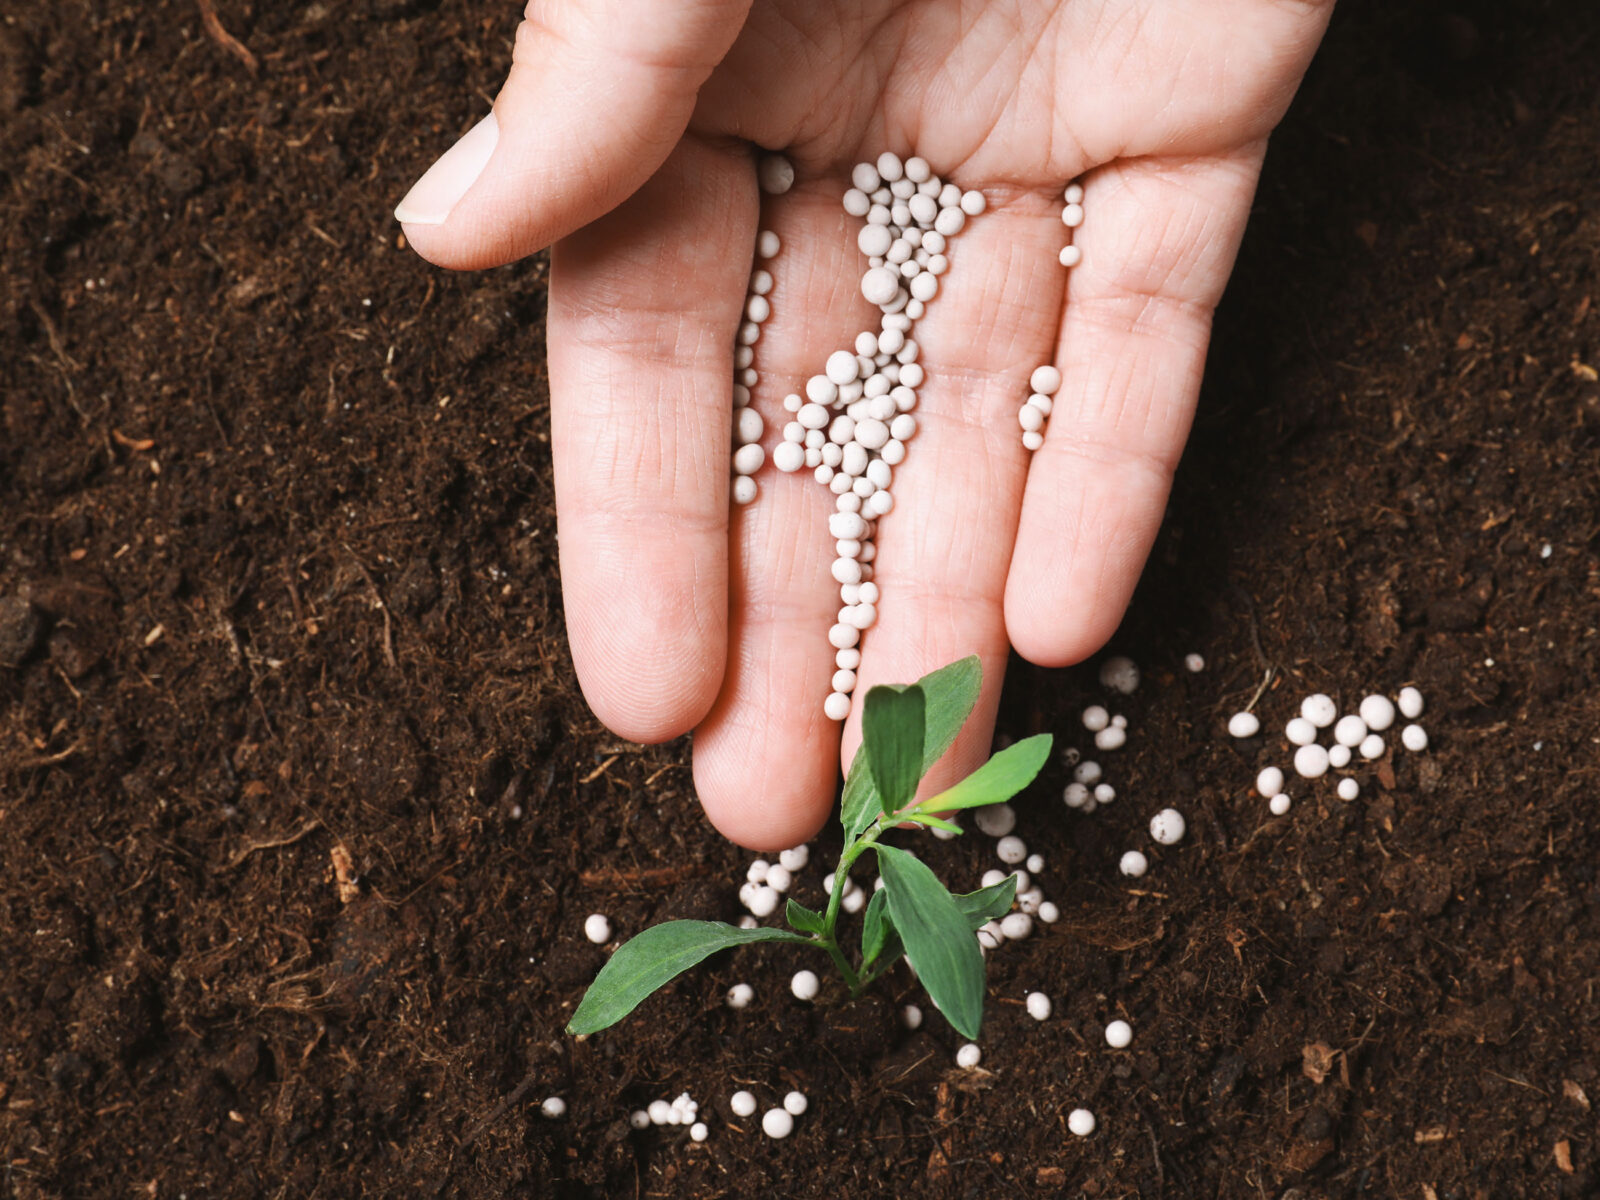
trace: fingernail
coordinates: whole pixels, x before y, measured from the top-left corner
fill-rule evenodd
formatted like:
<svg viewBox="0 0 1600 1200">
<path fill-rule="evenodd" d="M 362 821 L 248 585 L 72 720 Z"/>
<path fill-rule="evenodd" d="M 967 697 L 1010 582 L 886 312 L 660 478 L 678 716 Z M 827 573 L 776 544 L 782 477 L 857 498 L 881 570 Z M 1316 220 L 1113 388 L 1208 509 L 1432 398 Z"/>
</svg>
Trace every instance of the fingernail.
<svg viewBox="0 0 1600 1200">
<path fill-rule="evenodd" d="M 444 223 L 455 206 L 480 175 L 497 145 L 499 131 L 495 114 L 491 111 L 438 159 L 414 185 L 393 211 L 396 219 L 404 224 L 437 225 Z"/>
</svg>

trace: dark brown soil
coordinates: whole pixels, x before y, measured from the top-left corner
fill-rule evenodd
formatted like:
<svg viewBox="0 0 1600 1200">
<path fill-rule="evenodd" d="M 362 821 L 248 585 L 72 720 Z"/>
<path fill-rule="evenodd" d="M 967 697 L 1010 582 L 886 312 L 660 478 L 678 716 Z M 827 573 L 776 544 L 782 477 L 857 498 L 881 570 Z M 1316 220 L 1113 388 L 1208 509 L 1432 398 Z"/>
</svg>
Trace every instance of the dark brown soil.
<svg viewBox="0 0 1600 1200">
<path fill-rule="evenodd" d="M 580 937 L 583 914 L 602 908 L 627 932 L 668 916 L 732 916 L 741 856 L 698 818 L 682 744 L 640 749 L 600 729 L 576 693 L 559 611 L 542 366 L 543 262 L 450 278 L 403 250 L 387 210 L 413 176 L 499 85 L 515 13 L 462 3 L 222 4 L 221 19 L 260 62 L 254 73 L 206 34 L 194 5 L 17 1 L 0 23 L 0 1196 L 1164 1196 L 1456 1198 L 1595 1195 L 1600 1067 L 1597 654 L 1600 650 L 1599 18 L 1590 3 L 1353 6 L 1342 12 L 1269 161 L 1253 226 L 1219 326 L 1202 416 L 1159 548 L 1117 644 L 1145 665 L 1128 748 L 1108 762 L 1122 799 L 1089 818 L 1059 806 L 1066 767 L 1049 768 L 1027 827 L 1064 921 L 993 958 L 984 1074 L 951 1072 L 955 1035 L 937 1018 L 908 1036 L 889 1017 L 910 981 L 852 1007 L 803 1009 L 782 992 L 793 958 L 762 951 L 694 973 L 613 1032 L 576 1045 L 561 1027 L 603 954 Z M 1305 784 L 1289 817 L 1270 819 L 1249 781 L 1280 749 L 1217 736 L 1271 666 L 1278 674 L 1262 705 L 1274 731 L 1299 694 L 1421 685 L 1433 743 L 1346 805 Z M 1001 718 L 1006 734 L 1046 729 L 1082 744 L 1077 709 L 1102 695 L 1092 666 L 1052 673 L 1017 665 Z M 771 1143 L 724 1109 L 735 1082 L 805 1088 L 814 1106 L 788 1142 Z M 1132 887 L 1114 868 L 1152 810 L 1171 801 L 1192 831 Z M 717 1110 L 704 1147 L 675 1130 L 629 1131 L 627 1110 L 686 1089 Z M 993 858 L 976 835 L 932 856 L 952 879 L 973 878 Z M 1099 1030 L 1120 1013 L 1138 1030 L 1130 1052 L 1107 1052 Z M 1056 995 L 1057 1018 L 1036 1027 L 1020 1007 L 1030 987 Z M 735 978 L 756 983 L 759 1003 L 737 1015 L 718 1002 Z M 1068 1137 L 1064 1114 L 1083 1103 L 1100 1115 L 1093 1139 Z M 360 893 L 344 904 L 332 863 L 346 847 Z M 567 1119 L 541 1120 L 539 1100 L 567 1096 Z"/>
</svg>

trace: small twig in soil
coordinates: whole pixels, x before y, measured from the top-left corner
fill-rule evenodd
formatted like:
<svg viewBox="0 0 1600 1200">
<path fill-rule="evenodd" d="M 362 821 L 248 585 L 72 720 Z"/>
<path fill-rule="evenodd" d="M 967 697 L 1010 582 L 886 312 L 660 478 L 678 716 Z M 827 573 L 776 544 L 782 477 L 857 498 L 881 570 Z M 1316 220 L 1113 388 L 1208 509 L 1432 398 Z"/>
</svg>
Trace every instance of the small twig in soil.
<svg viewBox="0 0 1600 1200">
<path fill-rule="evenodd" d="M 155 445 L 154 440 L 149 438 L 133 438 L 112 427 L 111 432 L 114 441 L 125 447 L 136 451 L 143 452 L 153 449 Z"/>
<path fill-rule="evenodd" d="M 579 780 L 580 784 L 588 784 L 601 775 L 612 765 L 617 761 L 620 755 L 613 754 L 600 765 L 588 774 Z"/>
<path fill-rule="evenodd" d="M 75 743 L 66 749 L 51 755 L 25 760 L 16 765 L 21 769 L 33 769 L 56 764 L 78 753 L 82 748 L 81 743 Z"/>
<path fill-rule="evenodd" d="M 642 886 L 667 886 L 690 879 L 703 877 L 710 873 L 710 868 L 703 864 L 690 864 L 681 867 L 643 869 L 625 872 L 609 868 L 600 868 L 583 871 L 580 875 L 580 883 L 585 886 L 618 888 Z"/>
<path fill-rule="evenodd" d="M 44 328 L 50 348 L 66 371 L 76 371 L 82 368 L 66 351 L 58 330 L 53 321 L 37 302 L 31 299 L 27 302 L 31 310 Z"/>
<path fill-rule="evenodd" d="M 1265 672 L 1263 680 L 1244 708 L 1244 711 L 1251 711 L 1272 680 L 1274 675 L 1273 667 L 1268 667 Z"/>
<path fill-rule="evenodd" d="M 213 0 L 196 0 L 204 28 L 209 36 L 223 49 L 241 61 L 246 68 L 253 74 L 259 70 L 259 62 L 255 55 L 236 38 L 231 35 L 222 24 L 216 12 Z"/>
<path fill-rule="evenodd" d="M 230 870 L 236 867 L 248 857 L 261 850 L 279 847 L 295 843 L 323 824 L 319 819 L 313 818 L 298 830 L 284 836 L 253 841 L 245 845 L 232 856 L 223 869 Z"/>
<path fill-rule="evenodd" d="M 342 842 L 331 847 L 330 856 L 335 875 L 338 895 L 341 904 L 348 904 L 359 897 L 360 893 L 359 881 L 354 869 L 353 858 Z"/>
</svg>

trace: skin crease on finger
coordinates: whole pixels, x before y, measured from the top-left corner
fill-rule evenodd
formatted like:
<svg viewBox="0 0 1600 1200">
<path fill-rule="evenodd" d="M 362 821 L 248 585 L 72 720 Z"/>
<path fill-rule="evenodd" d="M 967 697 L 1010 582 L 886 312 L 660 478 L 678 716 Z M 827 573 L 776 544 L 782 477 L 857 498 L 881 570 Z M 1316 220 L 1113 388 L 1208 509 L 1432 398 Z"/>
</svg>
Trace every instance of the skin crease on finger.
<svg viewBox="0 0 1600 1200">
<path fill-rule="evenodd" d="M 1029 194 L 1041 204 L 1056 200 L 1065 181 L 1088 172 L 1091 216 L 1083 236 L 1095 237 L 1095 175 L 1152 157 L 1200 166 L 1261 141 L 1280 117 L 1321 34 L 1330 6 L 1290 0 L 1078 0 L 998 5 L 970 0 L 859 3 L 780 0 L 756 3 L 734 45 L 699 91 L 689 128 L 706 142 L 783 148 L 797 166 L 802 184 L 838 199 L 853 162 L 885 149 L 922 154 L 943 175 L 998 199 Z M 785 660 L 818 659 L 791 677 L 774 678 L 775 657 L 740 650 L 741 606 L 760 597 L 753 576 L 741 582 L 736 565 L 730 583 L 728 676 L 711 715 L 696 734 L 696 774 L 714 822 L 734 840 L 767 848 L 802 839 L 825 819 L 835 779 L 831 742 L 815 729 L 832 659 L 819 626 L 800 621 L 783 635 Z M 755 510 L 734 517 L 735 562 L 748 561 L 748 538 L 781 513 L 797 523 L 763 532 L 769 538 L 809 539 L 824 526 L 827 493 L 805 477 L 813 497 L 779 505 L 780 482 L 766 469 Z M 507 211 L 471 221 L 474 265 L 526 253 L 542 214 L 517 210 L 517 192 L 493 181 L 494 160 L 484 174 Z M 769 452 L 779 429 L 773 399 L 798 386 L 838 345 L 838 331 L 824 326 L 815 340 L 802 334 L 778 359 L 798 369 L 768 366 L 759 347 Z M 1106 553 L 1132 564 L 1137 537 L 1095 524 L 1087 492 L 1066 482 L 1049 501 L 1085 542 L 1114 538 Z M 1013 410 L 1029 369 L 1051 358 L 1046 344 L 1034 361 L 993 361 Z M 961 756 L 988 745 L 995 695 L 989 690 Z M 957 279 L 978 271 L 952 255 L 949 307 L 931 306 L 927 325 L 956 312 Z M 994 419 L 1005 432 L 977 453 L 1015 454 L 1014 413 L 1002 410 Z M 779 761 L 760 759 L 770 740 L 758 731 L 779 725 L 797 730 Z M 910 678 L 938 663 L 894 655 L 879 678 Z M 996 687 L 1005 647 L 941 645 L 941 655 L 981 648 Z M 601 677 L 630 671 L 626 656 L 597 657 L 586 670 Z M 948 352 L 930 332 L 922 359 L 932 381 Z M 1118 606 L 1093 633 L 1109 629 L 1121 611 L 1116 589 L 1105 586 L 1096 609 Z M 428 233 L 440 261 L 451 261 L 449 223 Z M 906 579 L 899 602 L 914 603 L 938 582 Z M 597 97 L 586 157 L 603 137 L 606 108 Z M 911 488 L 922 459 L 914 445 L 896 480 Z M 1191 405 L 1198 370 L 1179 370 L 1180 405 Z M 1059 401 L 1046 447 L 1073 428 Z M 632 169 L 625 157 L 594 162 L 597 178 Z M 841 277 L 853 286 L 862 266 L 849 242 Z M 612 139 L 625 148 L 638 145 L 637 131 L 623 130 Z M 885 525 L 883 555 L 894 552 L 893 517 Z M 591 220 L 616 200 L 596 192 Z M 893 593 L 885 589 L 883 621 L 892 629 Z M 790 236 L 785 255 L 817 252 Z M 786 302 L 781 278 L 773 297 L 776 321 Z M 1148 510 L 1130 515 L 1130 531 L 1150 524 Z M 643 512 L 653 499 L 642 494 L 624 501 Z M 1149 381 L 1128 380 L 1127 390 L 1152 392 Z M 565 162 L 565 173 L 583 186 L 584 172 Z M 836 606 L 837 594 L 801 604 Z M 518 87 L 538 88 L 537 76 L 525 75 Z M 870 661 L 875 637 L 869 632 L 863 650 Z M 1007 500 L 1015 521 L 1021 495 Z M 831 588 L 822 558 L 820 588 Z M 769 208 L 775 220 L 790 196 Z"/>
</svg>

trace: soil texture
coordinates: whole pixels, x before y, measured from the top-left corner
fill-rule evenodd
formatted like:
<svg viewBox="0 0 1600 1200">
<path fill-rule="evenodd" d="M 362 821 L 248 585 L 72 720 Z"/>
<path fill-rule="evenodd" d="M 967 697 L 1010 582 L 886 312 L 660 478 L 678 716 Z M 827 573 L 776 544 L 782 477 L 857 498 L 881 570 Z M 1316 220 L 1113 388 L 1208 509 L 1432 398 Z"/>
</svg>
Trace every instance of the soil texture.
<svg viewBox="0 0 1600 1200">
<path fill-rule="evenodd" d="M 747 855 L 718 839 L 698 815 L 685 742 L 640 748 L 600 728 L 577 693 L 559 607 L 543 364 L 544 259 L 470 277 L 438 273 L 401 246 L 389 207 L 500 85 L 516 14 L 452 0 L 216 6 L 231 49 L 185 0 L 122 5 L 15 0 L 0 19 L 0 1195 L 20 1197 L 867 1197 L 1574 1197 L 1600 1194 L 1594 1103 L 1600 1102 L 1600 834 L 1592 825 L 1600 776 L 1600 275 L 1600 17 L 1592 3 L 1354 5 L 1343 8 L 1269 158 L 1239 270 L 1220 314 L 1200 417 L 1151 566 L 1113 648 L 1139 660 L 1145 683 L 1112 706 L 1130 719 L 1129 747 L 1101 758 L 1119 799 L 1087 817 L 1059 802 L 1072 768 L 1058 759 L 1021 804 L 1060 923 L 992 955 L 982 1070 L 955 1070 L 956 1035 L 936 1016 L 907 1033 L 894 1012 L 920 993 L 906 974 L 858 1003 L 794 1003 L 781 948 L 714 959 L 609 1033 L 576 1043 L 561 1028 L 605 954 L 581 936 L 584 915 L 603 910 L 623 935 L 672 916 L 734 918 Z M 1386 756 L 1351 804 L 1304 780 L 1280 819 L 1250 789 L 1259 765 L 1288 761 L 1277 731 L 1308 691 L 1350 700 L 1413 681 L 1427 694 L 1428 752 Z M 1107 698 L 1093 663 L 1060 672 L 1013 664 L 1000 731 L 1088 747 L 1078 712 Z M 791 1138 L 775 1143 L 726 1108 L 736 1086 L 772 1102 L 792 1085 L 812 1099 Z M 711 1116 L 705 1145 L 676 1128 L 630 1130 L 629 1111 L 688 1090 Z M 952 882 L 994 866 L 992 842 L 975 833 L 928 853 Z M 1235 743 L 1220 731 L 1269 673 L 1261 737 Z M 1169 803 L 1189 818 L 1180 846 L 1153 847 L 1143 825 Z M 814 902 L 837 834 L 818 842 L 798 895 Z M 1136 1029 L 1130 1049 L 1109 1051 L 1101 1030 L 1119 1015 Z M 1099 1116 L 1094 1137 L 1068 1135 L 1066 1113 L 1082 1104 Z M 1151 854 L 1143 880 L 1116 872 L 1128 847 Z M 1056 998 L 1043 1025 L 1022 1007 L 1034 988 Z M 743 1013 L 721 1003 L 739 979 L 758 993 Z M 565 1118 L 540 1117 L 546 1095 L 566 1097 Z"/>
</svg>

